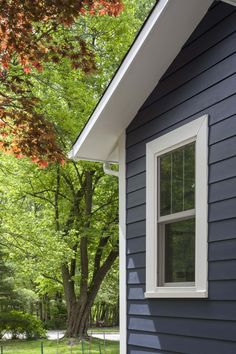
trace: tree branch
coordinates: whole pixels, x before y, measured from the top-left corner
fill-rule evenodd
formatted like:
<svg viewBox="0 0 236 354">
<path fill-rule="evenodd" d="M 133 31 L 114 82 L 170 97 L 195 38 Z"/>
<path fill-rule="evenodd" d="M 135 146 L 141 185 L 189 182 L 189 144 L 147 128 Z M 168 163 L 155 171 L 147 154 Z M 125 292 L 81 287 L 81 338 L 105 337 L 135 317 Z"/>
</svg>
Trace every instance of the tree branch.
<svg viewBox="0 0 236 354">
<path fill-rule="evenodd" d="M 63 282 L 56 278 L 49 276 L 44 273 L 40 274 L 45 278 L 51 280 L 52 280 L 62 285 L 63 285 Z"/>
</svg>

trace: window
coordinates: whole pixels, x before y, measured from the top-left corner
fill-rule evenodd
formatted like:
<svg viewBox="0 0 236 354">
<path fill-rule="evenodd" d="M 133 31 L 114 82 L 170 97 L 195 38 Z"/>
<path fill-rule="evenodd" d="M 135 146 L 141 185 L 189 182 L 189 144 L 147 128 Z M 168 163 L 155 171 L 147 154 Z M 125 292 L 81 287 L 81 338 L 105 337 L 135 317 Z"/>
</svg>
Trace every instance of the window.
<svg viewBox="0 0 236 354">
<path fill-rule="evenodd" d="M 146 269 L 146 297 L 207 297 L 207 178 L 208 167 L 207 163 L 208 141 L 208 127 L 207 116 L 204 116 L 154 140 L 147 144 L 147 219 L 146 250 L 147 254 Z"/>
<path fill-rule="evenodd" d="M 158 180 L 157 182 L 158 186 L 157 191 L 158 204 L 157 211 L 158 215 L 157 219 L 158 241 L 159 255 L 157 285 L 162 286 L 167 286 L 183 284 L 187 286 L 194 285 L 195 277 L 195 143 L 192 143 L 157 157 Z"/>
</svg>

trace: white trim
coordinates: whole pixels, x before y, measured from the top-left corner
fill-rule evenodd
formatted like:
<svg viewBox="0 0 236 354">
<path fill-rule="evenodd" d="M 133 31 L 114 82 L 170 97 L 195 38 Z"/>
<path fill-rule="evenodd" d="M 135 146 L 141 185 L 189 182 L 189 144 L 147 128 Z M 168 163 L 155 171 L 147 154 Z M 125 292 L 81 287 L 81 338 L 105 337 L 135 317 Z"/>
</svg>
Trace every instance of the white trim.
<svg viewBox="0 0 236 354">
<path fill-rule="evenodd" d="M 111 168 L 111 163 L 109 162 L 105 162 L 103 165 L 103 170 L 105 174 L 112 175 L 112 176 L 119 177 L 119 171 L 117 171 Z"/>
<path fill-rule="evenodd" d="M 190 210 L 182 211 L 177 213 L 165 215 L 163 216 L 159 216 L 158 218 L 158 222 L 161 223 L 166 223 L 177 220 L 183 220 L 190 217 L 195 215 L 195 209 L 188 209 Z"/>
<path fill-rule="evenodd" d="M 208 292 L 206 291 L 197 290 L 195 287 L 189 288 L 174 288 L 167 287 L 169 288 L 163 287 L 164 288 L 159 287 L 158 293 L 155 291 L 152 292 L 148 291 L 145 292 L 145 297 L 148 298 L 204 298 L 208 297 Z"/>
<path fill-rule="evenodd" d="M 73 149 L 77 150 L 77 146 L 81 145 L 84 141 L 93 127 L 99 117 L 113 94 L 116 89 L 124 76 L 128 68 L 129 68 L 145 40 L 155 24 L 169 0 L 162 0 L 158 6 L 158 11 L 154 11 L 158 14 L 156 15 L 152 15 L 150 19 L 146 25 L 144 30 L 142 31 L 132 47 L 129 53 L 120 67 L 116 75 L 112 81 L 108 89 L 103 96 L 97 108 L 86 125 L 83 132 L 79 137 Z"/>
<path fill-rule="evenodd" d="M 199 23 L 207 11 L 213 0 L 159 0 L 139 35 L 127 55 L 95 110 L 82 133 L 81 133 L 70 154 L 70 158 L 79 159 L 118 162 L 118 155 L 113 155 L 110 161 L 108 157 L 116 145 L 118 140 L 122 133 L 133 119 L 142 105 L 151 93 L 190 35 Z"/>
<path fill-rule="evenodd" d="M 166 286 L 169 287 L 186 287 L 186 286 L 194 288 L 195 287 L 195 283 L 193 282 L 177 282 L 179 283 L 175 282 L 177 283 L 171 282 L 173 283 L 168 282 L 164 284 L 165 288 Z"/>
<path fill-rule="evenodd" d="M 208 189 L 208 115 L 203 116 L 168 133 L 150 142 L 146 146 L 146 160 L 147 186 L 146 201 L 147 205 L 146 212 L 146 250 L 147 254 L 146 261 L 146 297 L 208 297 L 207 291 L 208 287 L 207 278 L 208 267 L 207 260 L 207 243 L 208 231 L 207 227 L 208 207 L 207 201 Z M 195 287 L 157 287 L 157 269 L 158 265 L 157 258 L 158 253 L 157 246 L 157 157 L 163 154 L 185 145 L 196 140 L 196 183 L 195 192 L 196 232 L 195 263 Z"/>
<path fill-rule="evenodd" d="M 127 354 L 127 305 L 126 298 L 127 294 L 126 285 L 126 168 L 125 145 L 125 133 L 119 138 L 119 268 L 120 274 L 119 283 L 120 299 L 120 354 Z"/>
</svg>

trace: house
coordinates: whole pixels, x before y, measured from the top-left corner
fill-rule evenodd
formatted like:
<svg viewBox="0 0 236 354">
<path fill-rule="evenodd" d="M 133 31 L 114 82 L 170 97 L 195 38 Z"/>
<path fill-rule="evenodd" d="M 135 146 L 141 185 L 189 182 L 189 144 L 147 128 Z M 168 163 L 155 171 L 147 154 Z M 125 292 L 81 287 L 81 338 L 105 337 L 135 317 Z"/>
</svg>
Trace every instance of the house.
<svg viewBox="0 0 236 354">
<path fill-rule="evenodd" d="M 71 158 L 119 163 L 120 207 L 120 272 L 121 354 L 175 354 L 236 354 L 236 6 L 236 1 L 188 0 L 159 0 L 74 146 L 71 154 Z"/>
</svg>

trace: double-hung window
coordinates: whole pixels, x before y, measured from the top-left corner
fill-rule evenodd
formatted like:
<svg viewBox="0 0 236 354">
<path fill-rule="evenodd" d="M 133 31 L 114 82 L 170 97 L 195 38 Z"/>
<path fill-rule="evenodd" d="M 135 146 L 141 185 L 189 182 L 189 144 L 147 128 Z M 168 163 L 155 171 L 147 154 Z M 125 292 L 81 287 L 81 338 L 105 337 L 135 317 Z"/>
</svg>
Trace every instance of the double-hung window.
<svg viewBox="0 0 236 354">
<path fill-rule="evenodd" d="M 146 257 L 146 297 L 207 297 L 207 175 L 208 127 L 207 116 L 203 116 L 154 140 L 147 144 L 147 178 Z"/>
</svg>

